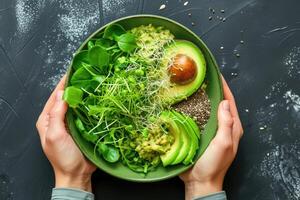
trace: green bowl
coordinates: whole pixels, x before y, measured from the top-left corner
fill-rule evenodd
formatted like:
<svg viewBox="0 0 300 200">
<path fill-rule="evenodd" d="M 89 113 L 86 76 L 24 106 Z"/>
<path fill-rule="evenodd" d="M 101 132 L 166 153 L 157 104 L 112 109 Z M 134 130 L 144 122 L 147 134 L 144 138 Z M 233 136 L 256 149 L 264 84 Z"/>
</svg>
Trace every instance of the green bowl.
<svg viewBox="0 0 300 200">
<path fill-rule="evenodd" d="M 195 161 L 200 157 L 216 134 L 217 126 L 217 109 L 220 102 L 223 98 L 222 83 L 221 84 L 220 73 L 217 64 L 212 54 L 208 48 L 200 38 L 190 30 L 184 26 L 174 21 L 164 17 L 152 15 L 135 15 L 118 19 L 102 27 L 95 32 L 84 41 L 77 51 L 78 52 L 83 48 L 84 48 L 88 41 L 98 33 L 104 30 L 109 25 L 113 23 L 117 23 L 121 25 L 126 29 L 130 29 L 137 26 L 151 24 L 155 26 L 163 26 L 171 31 L 174 35 L 176 39 L 182 39 L 190 41 L 197 45 L 200 48 L 204 55 L 207 63 L 207 71 L 206 78 L 208 82 L 207 93 L 211 102 L 211 115 L 204 131 L 202 132 L 199 149 L 195 157 Z M 182 164 L 165 167 L 160 166 L 156 168 L 156 170 L 150 172 L 146 175 L 134 172 L 120 162 L 112 164 L 102 159 L 100 156 L 94 155 L 93 145 L 85 140 L 77 130 L 74 122 L 74 118 L 71 111 L 69 109 L 66 116 L 67 125 L 74 140 L 80 149 L 87 158 L 99 168 L 109 174 L 116 177 L 130 181 L 141 182 L 151 182 L 165 180 L 176 176 L 190 168 L 193 164 L 186 166 Z M 72 61 L 67 74 L 67 82 L 66 86 L 69 84 L 70 78 L 73 72 L 72 67 Z"/>
</svg>

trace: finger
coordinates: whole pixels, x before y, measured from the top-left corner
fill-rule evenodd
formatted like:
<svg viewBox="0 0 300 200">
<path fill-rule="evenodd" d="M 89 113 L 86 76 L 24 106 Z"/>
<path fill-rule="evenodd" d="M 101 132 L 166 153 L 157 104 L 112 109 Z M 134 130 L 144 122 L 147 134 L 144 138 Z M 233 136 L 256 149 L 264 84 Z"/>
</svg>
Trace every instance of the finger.
<svg viewBox="0 0 300 200">
<path fill-rule="evenodd" d="M 238 113 L 234 97 L 226 81 L 222 75 L 223 90 L 224 92 L 224 98 L 227 100 L 229 100 L 231 111 L 231 112 L 233 116 L 234 117 L 239 116 Z"/>
<path fill-rule="evenodd" d="M 229 100 L 231 113 L 234 120 L 234 127 L 233 134 L 235 138 L 239 140 L 243 133 L 243 130 L 241 122 L 239 116 L 237 108 L 234 97 L 226 81 L 222 75 L 223 88 L 224 92 L 224 98 L 228 100 Z"/>
<path fill-rule="evenodd" d="M 43 113 L 49 113 L 52 107 L 55 102 L 55 100 L 56 94 L 58 90 L 63 90 L 64 88 L 65 83 L 66 79 L 66 75 L 64 75 L 50 96 L 46 103 L 42 112 Z"/>
<path fill-rule="evenodd" d="M 46 138 L 58 138 L 60 137 L 62 133 L 64 133 L 66 129 L 64 120 L 65 118 L 65 114 L 67 110 L 67 104 L 62 100 L 63 90 L 58 90 L 55 97 L 55 101 L 53 106 L 49 113 L 49 127 L 47 133 Z"/>
<path fill-rule="evenodd" d="M 65 78 L 66 80 L 66 76 L 65 74 L 58 84 L 55 89 L 50 96 L 45 105 L 37 121 L 36 126 L 38 130 L 39 135 L 41 139 L 44 137 L 46 131 L 47 131 L 49 116 L 50 109 L 51 109 L 55 101 L 55 96 L 58 90 L 60 90 L 64 88 Z"/>
<path fill-rule="evenodd" d="M 232 146 L 232 137 L 233 119 L 230 110 L 230 105 L 228 100 L 224 100 L 220 103 L 218 111 L 218 130 L 215 139 L 219 144 L 217 145 L 221 145 L 225 148 L 231 148 Z"/>
</svg>

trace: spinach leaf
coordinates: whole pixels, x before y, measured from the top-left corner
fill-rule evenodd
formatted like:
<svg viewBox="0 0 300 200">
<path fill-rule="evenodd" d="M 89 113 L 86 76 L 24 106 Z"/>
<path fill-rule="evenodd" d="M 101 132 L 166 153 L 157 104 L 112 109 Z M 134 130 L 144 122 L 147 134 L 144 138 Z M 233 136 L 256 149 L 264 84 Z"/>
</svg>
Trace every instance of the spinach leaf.
<svg viewBox="0 0 300 200">
<path fill-rule="evenodd" d="M 95 43 L 96 46 L 99 46 L 107 50 L 107 49 L 111 48 L 114 44 L 115 43 L 111 40 L 103 38 L 99 38 L 101 39 L 97 39 Z"/>
<path fill-rule="evenodd" d="M 104 31 L 103 39 L 104 38 L 112 40 L 116 40 L 117 37 L 127 32 L 125 30 L 121 25 L 117 24 L 111 24 L 113 25 L 109 25 Z"/>
<path fill-rule="evenodd" d="M 101 67 L 106 66 L 109 64 L 110 58 L 110 54 L 103 48 L 99 46 L 95 46 L 89 50 L 88 56 L 91 64 L 95 66 Z"/>
<path fill-rule="evenodd" d="M 75 108 L 82 102 L 83 92 L 82 90 L 77 88 L 73 86 L 70 86 L 66 88 L 63 96 L 63 100 L 67 102 L 70 107 Z"/>
<path fill-rule="evenodd" d="M 136 40 L 134 35 L 130 33 L 127 33 L 123 34 L 117 38 L 117 41 L 119 48 L 123 51 L 128 53 L 132 51 L 137 47 Z"/>
<path fill-rule="evenodd" d="M 96 46 L 95 45 L 91 39 L 89 42 L 88 40 L 88 49 L 89 51 L 92 47 Z"/>
<path fill-rule="evenodd" d="M 89 64 L 88 51 L 86 50 L 84 50 L 80 52 L 74 56 L 72 66 L 75 71 L 80 68 L 82 67 L 82 63 L 86 63 Z"/>
<path fill-rule="evenodd" d="M 97 75 L 95 69 L 94 71 L 93 67 L 87 64 L 83 63 L 82 67 L 78 69 L 78 70 L 74 72 L 71 78 L 71 83 L 72 85 L 72 81 L 76 80 L 89 79 L 93 76 L 96 76 Z"/>
<path fill-rule="evenodd" d="M 83 88 L 88 91 L 93 91 L 100 83 L 104 81 L 105 77 L 106 76 L 95 74 L 97 73 L 93 68 L 92 66 L 88 65 L 84 65 L 83 67 L 78 69 L 73 75 L 70 82 L 72 86 L 74 86 L 78 88 Z"/>
</svg>

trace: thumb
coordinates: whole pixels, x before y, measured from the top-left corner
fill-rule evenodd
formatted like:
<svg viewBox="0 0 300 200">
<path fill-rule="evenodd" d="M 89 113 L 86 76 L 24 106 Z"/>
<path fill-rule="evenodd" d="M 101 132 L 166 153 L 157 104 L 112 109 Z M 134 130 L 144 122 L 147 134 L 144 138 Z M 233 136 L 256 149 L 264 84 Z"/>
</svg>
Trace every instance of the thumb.
<svg viewBox="0 0 300 200">
<path fill-rule="evenodd" d="M 65 125 L 64 121 L 65 117 L 65 114 L 67 110 L 67 106 L 66 102 L 64 102 L 62 98 L 64 90 L 58 90 L 56 94 L 55 101 L 55 102 L 49 114 L 49 129 L 52 131 L 57 132 L 55 131 L 60 132 L 63 130 L 65 130 Z"/>
<path fill-rule="evenodd" d="M 218 129 L 217 133 L 216 138 L 220 139 L 224 144 L 231 144 L 232 142 L 232 134 L 233 120 L 232 116 L 230 112 L 230 105 L 228 100 L 225 100 L 221 102 L 218 109 Z"/>
</svg>

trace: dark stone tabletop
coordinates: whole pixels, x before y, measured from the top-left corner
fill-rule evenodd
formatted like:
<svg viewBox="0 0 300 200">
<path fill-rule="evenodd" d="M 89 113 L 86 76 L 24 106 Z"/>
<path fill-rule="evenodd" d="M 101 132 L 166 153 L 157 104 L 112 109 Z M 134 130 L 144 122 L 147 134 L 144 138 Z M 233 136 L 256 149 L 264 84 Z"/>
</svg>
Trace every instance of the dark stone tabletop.
<svg viewBox="0 0 300 200">
<path fill-rule="evenodd" d="M 84 39 L 104 24 L 122 16 L 145 13 L 165 16 L 175 20 L 189 27 L 203 39 L 215 56 L 222 72 L 235 95 L 245 132 L 241 142 L 237 158 L 226 176 L 225 187 L 229 199 L 282 200 L 290 199 L 295 200 L 300 199 L 300 28 L 300 1 L 294 0 L 193 0 L 187 1 L 177 0 L 64 0 L 0 0 L 0 196 L 1 200 L 24 199 L 37 200 L 50 198 L 52 188 L 54 184 L 53 171 L 42 150 L 35 126 L 36 120 L 51 91 L 65 72 L 73 53 Z M 184 199 L 183 183 L 177 178 L 158 183 L 140 184 L 118 180 L 98 170 L 92 179 L 96 199 Z"/>
</svg>

